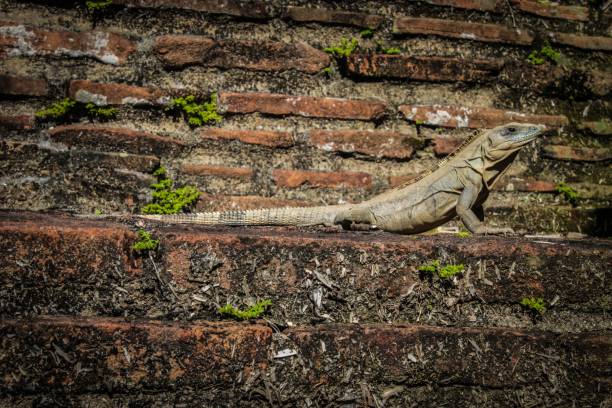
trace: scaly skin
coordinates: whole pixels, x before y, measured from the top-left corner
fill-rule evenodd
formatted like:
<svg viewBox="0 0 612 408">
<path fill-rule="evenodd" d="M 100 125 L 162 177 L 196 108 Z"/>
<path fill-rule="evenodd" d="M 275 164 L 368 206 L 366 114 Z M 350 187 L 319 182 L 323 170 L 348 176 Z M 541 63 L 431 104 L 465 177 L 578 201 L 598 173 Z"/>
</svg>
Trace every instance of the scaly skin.
<svg viewBox="0 0 612 408">
<path fill-rule="evenodd" d="M 512 162 L 519 150 L 543 132 L 546 127 L 539 125 L 511 123 L 485 132 L 472 140 L 443 161 L 434 169 L 414 183 L 392 189 L 359 204 L 336 205 L 330 206 L 288 208 L 168 215 L 139 215 L 139 217 L 174 223 L 186 223 L 212 225 L 292 225 L 297 226 L 320 225 L 341 225 L 345 228 L 356 229 L 376 229 L 405 234 L 413 234 L 429 230 L 445 223 L 458 215 L 468 230 L 476 234 L 493 234 L 512 233 L 511 229 L 489 227 L 479 220 L 472 209 L 480 207 L 487 197 L 490 189 Z"/>
</svg>

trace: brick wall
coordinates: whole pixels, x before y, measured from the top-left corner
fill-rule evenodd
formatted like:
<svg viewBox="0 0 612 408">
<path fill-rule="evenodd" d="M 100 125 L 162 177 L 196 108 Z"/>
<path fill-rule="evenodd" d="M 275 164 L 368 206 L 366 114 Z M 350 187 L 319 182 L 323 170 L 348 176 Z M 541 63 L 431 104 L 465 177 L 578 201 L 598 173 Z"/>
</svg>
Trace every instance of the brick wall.
<svg viewBox="0 0 612 408">
<path fill-rule="evenodd" d="M 59 209 L 84 213 L 137 211 L 150 197 L 151 171 L 163 164 L 179 184 L 191 183 L 205 192 L 198 206 L 201 210 L 360 201 L 423 172 L 472 133 L 513 120 L 547 124 L 553 131 L 523 152 L 486 203 L 493 223 L 531 232 L 580 232 L 609 235 L 610 182 L 609 101 L 612 40 L 609 36 L 610 13 L 580 5 L 545 5 L 534 1 L 498 2 L 433 1 L 428 3 L 351 2 L 310 5 L 294 2 L 224 2 L 117 1 L 102 11 L 91 13 L 80 2 L 64 2 L 55 8 L 41 3 L 3 0 L 0 27 L 0 124 L 2 130 L 1 207 L 20 209 Z M 36 120 L 35 112 L 65 97 L 119 109 L 117 119 L 107 122 L 83 119 L 74 124 Z M 217 91 L 222 122 L 195 128 L 163 109 L 172 97 L 191 95 L 205 97 Z M 344 61 L 322 51 L 344 38 L 358 38 L 360 47 Z M 528 64 L 527 56 L 547 43 L 562 54 L 558 63 Z M 576 209 L 553 191 L 559 182 L 566 182 L 581 194 Z M 377 45 L 399 48 L 400 54 L 384 54 Z M 373 38 L 360 38 L 360 31 L 368 27 L 374 29 Z"/>
<path fill-rule="evenodd" d="M 0 406 L 331 406 L 605 406 L 610 403 L 610 241 L 597 238 L 555 240 L 550 234 L 576 232 L 609 237 L 611 189 L 611 15 L 597 2 L 563 2 L 559 5 L 529 0 L 321 1 L 114 0 L 110 7 L 91 13 L 81 1 L 56 2 L 0 0 L 0 254 Z M 476 132 L 510 121 L 545 123 L 551 131 L 523 151 L 492 193 L 485 209 L 490 222 L 538 237 L 461 237 L 445 234 L 410 237 L 342 231 L 328 228 L 230 228 L 142 224 L 122 215 L 139 211 L 150 199 L 155 170 L 162 164 L 176 183 L 196 185 L 203 193 L 196 206 L 199 211 L 356 202 L 417 177 Z M 216 92 L 222 122 L 196 127 L 166 109 L 171 98 L 193 95 L 204 100 Z M 116 118 L 106 121 L 77 116 L 65 121 L 40 120 L 35 112 L 68 97 L 85 104 L 118 109 Z M 243 308 L 263 298 L 273 300 L 265 318 L 239 324 L 221 316 L 217 307 L 230 303 Z M 445 281 L 418 270 L 433 260 L 466 267 L 460 277 Z M 139 228 L 147 229 L 161 242 L 158 250 L 141 254 L 132 249 Z M 344 39 L 357 38 L 361 47 L 344 60 L 322 51 Z M 530 64 L 527 56 L 547 45 L 562 54 L 556 63 Z M 576 207 L 554 191 L 564 181 L 580 194 Z M 526 297 L 541 297 L 547 306 L 543 315 L 519 305 Z M 81 216 L 102 212 L 119 217 L 92 220 Z M 372 38 L 360 37 L 366 27 L 375 30 Z"/>
</svg>

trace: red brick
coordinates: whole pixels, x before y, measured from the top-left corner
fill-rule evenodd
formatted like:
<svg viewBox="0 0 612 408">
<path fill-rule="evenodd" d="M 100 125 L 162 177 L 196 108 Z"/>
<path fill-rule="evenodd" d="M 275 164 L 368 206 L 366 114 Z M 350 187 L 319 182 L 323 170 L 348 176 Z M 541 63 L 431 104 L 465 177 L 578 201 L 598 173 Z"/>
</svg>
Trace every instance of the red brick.
<svg viewBox="0 0 612 408">
<path fill-rule="evenodd" d="M 415 132 L 409 133 L 403 133 L 391 131 L 375 130 L 314 130 L 309 133 L 309 139 L 310 143 L 325 151 L 335 151 L 349 153 L 361 153 L 369 156 L 402 159 L 408 159 L 414 154 L 414 147 L 420 145 L 420 141 L 416 137 Z"/>
<path fill-rule="evenodd" d="M 434 137 L 433 142 L 434 140 L 434 151 L 436 155 L 441 156 L 447 155 L 453 152 L 463 143 L 465 139 L 461 138 L 449 137 Z"/>
<path fill-rule="evenodd" d="M 0 127 L 8 129 L 13 129 L 18 130 L 25 129 L 29 129 L 33 128 L 35 123 L 35 119 L 34 115 L 0 115 Z"/>
<path fill-rule="evenodd" d="M 274 16 L 273 10 L 269 3 L 264 1 L 251 1 L 247 2 L 236 0 L 212 1 L 214 0 L 117 0 L 113 0 L 113 4 L 123 5 L 128 7 L 143 8 L 166 9 L 170 8 L 190 10 L 214 14 L 224 14 L 239 17 L 259 19 L 268 19 Z"/>
<path fill-rule="evenodd" d="M 0 94 L 22 96 L 47 96 L 49 91 L 47 81 L 44 79 L 40 79 L 18 76 L 0 75 Z"/>
<path fill-rule="evenodd" d="M 513 29 L 497 24 L 492 24 L 476 23 L 443 19 L 403 17 L 399 17 L 394 20 L 393 33 L 399 34 L 434 35 L 445 37 L 465 39 L 488 42 L 518 44 L 523 45 L 528 45 L 532 43 L 534 39 L 533 35 L 526 30 Z"/>
<path fill-rule="evenodd" d="M 372 179 L 371 175 L 361 172 L 349 172 L 345 171 L 329 172 L 323 172 L 296 170 L 278 169 L 272 170 L 275 183 L 280 187 L 291 188 L 297 188 L 303 185 L 319 188 L 334 188 L 357 187 L 365 188 L 370 187 L 372 183 Z"/>
<path fill-rule="evenodd" d="M 591 162 L 604 161 L 612 159 L 612 150 L 605 148 L 597 148 L 577 147 L 561 145 L 547 145 L 543 147 L 544 155 L 547 157 L 558 160 L 571 161 L 580 161 Z"/>
<path fill-rule="evenodd" d="M 377 29 L 384 20 L 384 16 L 372 14 L 318 8 L 296 7 L 291 6 L 287 8 L 286 16 L 293 20 L 303 22 L 316 22 L 355 26 L 360 27 Z"/>
<path fill-rule="evenodd" d="M 317 73 L 330 64 L 330 57 L 322 51 L 318 50 L 303 42 L 290 43 L 278 42 L 266 42 L 247 40 L 215 40 L 210 38 L 197 36 L 179 36 L 170 35 L 158 37 L 155 42 L 154 52 L 167 68 L 181 68 L 193 65 L 226 68 L 240 68 L 263 71 L 276 71 L 295 70 L 310 73 Z"/>
<path fill-rule="evenodd" d="M 243 143 L 254 144 L 270 147 L 288 147 L 294 145 L 294 139 L 292 133 L 280 131 L 262 130 L 225 129 L 217 128 L 206 128 L 200 131 L 200 136 L 205 139 L 218 140 L 238 140 Z"/>
<path fill-rule="evenodd" d="M 607 334 L 600 333 L 586 334 L 582 333 L 561 335 L 552 333 L 503 328 L 457 327 L 441 327 L 403 324 L 397 325 L 362 324 L 358 325 L 335 324 L 310 327 L 290 328 L 283 332 L 297 349 L 300 358 L 308 362 L 307 369 L 302 371 L 305 381 L 315 384 L 334 382 L 338 380 L 338 370 L 354 369 L 361 380 L 370 383 L 379 378 L 401 378 L 408 385 L 420 385 L 424 383 L 434 383 L 470 385 L 489 387 L 511 387 L 517 384 L 516 374 L 520 373 L 521 382 L 530 383 L 545 381 L 551 371 L 569 373 L 565 367 L 580 367 L 570 374 L 572 378 L 567 381 L 574 386 L 585 379 L 583 372 L 589 372 L 590 381 L 607 372 L 607 358 L 612 349 L 612 338 Z M 528 358 L 523 354 L 529 349 Z M 359 367 L 370 367 L 360 371 Z"/>
<path fill-rule="evenodd" d="M 544 3 L 532 0 L 512 0 L 512 5 L 522 11 L 533 14 L 545 17 L 577 21 L 589 21 L 589 13 L 587 7 L 577 6 L 572 6 L 560 5 L 556 3 Z"/>
<path fill-rule="evenodd" d="M 558 127 L 568 125 L 569 121 L 565 115 L 549 115 L 527 114 L 490 108 L 434 105 L 402 105 L 398 108 L 406 117 L 409 121 L 417 121 L 424 124 L 429 125 L 453 128 L 491 128 L 511 122 L 542 124 L 552 127 Z"/>
<path fill-rule="evenodd" d="M 587 36 L 574 34 L 555 32 L 548 33 L 549 38 L 552 43 L 570 46 L 582 49 L 595 50 L 612 51 L 612 37 L 596 36 Z"/>
<path fill-rule="evenodd" d="M 227 322 L 215 323 L 200 322 L 190 324 L 175 322 L 142 321 L 128 322 L 121 318 L 78 318 L 70 316 L 42 318 L 23 320 L 1 320 L 0 329 L 3 338 L 11 337 L 13 341 L 1 341 L 0 365 L 3 390 L 19 391 L 27 387 L 30 391 L 56 389 L 62 392 L 94 392 L 108 390 L 160 389 L 180 387 L 194 387 L 203 389 L 207 386 L 223 384 L 234 386 L 247 381 L 253 371 L 265 370 L 268 349 L 271 343 L 272 332 L 270 328 L 259 324 L 247 325 Z M 75 374 L 75 365 L 84 369 Z M 19 367 L 30 367 L 27 372 Z"/>
<path fill-rule="evenodd" d="M 99 106 L 110 105 L 137 105 L 164 104 L 167 100 L 160 90 L 144 87 L 135 86 L 119 83 L 101 83 L 84 80 L 71 80 L 69 88 L 69 96 L 77 101 L 86 103 L 91 102 Z"/>
<path fill-rule="evenodd" d="M 494 78 L 503 66 L 502 62 L 491 60 L 468 60 L 446 57 L 416 57 L 400 55 L 386 55 L 354 54 L 347 58 L 347 69 L 349 74 L 357 77 L 374 78 L 405 78 L 429 81 L 455 81 L 478 82 Z"/>
<path fill-rule="evenodd" d="M 600 135 L 612 135 L 612 121 L 605 119 L 597 121 L 585 121 L 580 124 L 579 128 L 588 130 L 595 134 Z"/>
<path fill-rule="evenodd" d="M 124 64 L 129 56 L 137 49 L 133 42 L 122 36 L 112 33 L 97 31 L 74 32 L 66 31 L 49 31 L 26 26 L 16 23 L 0 21 L 0 54 L 5 56 L 56 55 L 67 57 L 90 57 L 104 63 L 116 65 Z"/>
<path fill-rule="evenodd" d="M 506 177 L 508 178 L 503 178 L 497 183 L 496 183 L 494 188 L 497 190 L 506 191 L 538 192 L 539 193 L 551 193 L 555 192 L 556 184 L 552 182 L 528 178 L 525 179 L 517 177 Z"/>
<path fill-rule="evenodd" d="M 201 176 L 216 176 L 220 177 L 243 178 L 252 178 L 254 174 L 253 169 L 245 167 L 235 167 L 217 166 L 201 164 L 183 164 L 181 168 L 182 173 Z"/>
<path fill-rule="evenodd" d="M 268 208 L 291 207 L 300 207 L 311 206 L 314 204 L 307 201 L 257 196 L 253 195 L 239 196 L 220 195 L 202 194 L 199 199 L 195 209 L 198 211 L 216 211 L 239 210 L 246 210 Z"/>
<path fill-rule="evenodd" d="M 500 0 L 425 0 L 425 2 L 433 5 L 444 6 L 448 6 L 458 8 L 485 11 L 499 12 L 501 5 L 504 5 L 503 0 L 500 5 Z"/>
<path fill-rule="evenodd" d="M 220 94 L 220 102 L 229 113 L 252 113 L 256 112 L 273 115 L 296 115 L 308 117 L 369 120 L 377 119 L 385 113 L 386 103 L 370 100 L 353 100 L 336 98 L 301 96 L 294 96 L 282 94 L 262 93 L 241 93 L 225 92 Z"/>
<path fill-rule="evenodd" d="M 186 147 L 185 143 L 177 140 L 127 128 L 108 127 L 93 125 L 87 125 L 78 124 L 59 126 L 48 130 L 52 140 L 65 144 L 72 147 L 78 147 L 90 150 L 127 152 L 138 154 L 153 154 L 157 156 L 165 156 L 175 154 Z"/>
</svg>

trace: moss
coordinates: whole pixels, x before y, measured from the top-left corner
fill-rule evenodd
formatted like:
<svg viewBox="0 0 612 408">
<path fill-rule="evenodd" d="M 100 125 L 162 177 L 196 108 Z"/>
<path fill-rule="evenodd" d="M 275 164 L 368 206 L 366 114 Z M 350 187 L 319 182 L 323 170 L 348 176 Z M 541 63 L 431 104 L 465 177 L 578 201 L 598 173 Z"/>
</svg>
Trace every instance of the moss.
<svg viewBox="0 0 612 408">
<path fill-rule="evenodd" d="M 217 123 L 222 120 L 222 116 L 217 113 L 217 93 L 212 93 L 209 102 L 199 103 L 196 100 L 195 96 L 191 95 L 184 97 L 176 98 L 172 100 L 168 109 L 180 111 L 186 116 L 188 123 L 192 126 L 201 126 L 212 122 Z"/>
<path fill-rule="evenodd" d="M 338 45 L 325 48 L 324 51 L 336 57 L 345 58 L 349 56 L 359 47 L 357 39 L 353 38 L 349 40 L 343 37 Z"/>
<path fill-rule="evenodd" d="M 463 272 L 465 268 L 463 264 L 450 264 L 441 268 L 438 272 L 438 276 L 443 279 L 449 279 Z"/>
<path fill-rule="evenodd" d="M 66 98 L 54 103 L 50 106 L 37 112 L 36 113 L 36 117 L 43 120 L 49 119 L 60 122 L 65 122 L 74 121 L 84 116 L 90 119 L 94 119 L 102 121 L 115 118 L 118 112 L 117 108 L 107 107 L 101 107 L 91 103 L 85 104 L 74 100 L 70 98 Z"/>
<path fill-rule="evenodd" d="M 539 50 L 534 50 L 529 54 L 527 58 L 528 62 L 534 65 L 539 65 L 543 64 L 548 60 L 557 63 L 561 57 L 561 53 L 553 49 L 547 41 L 544 46 Z"/>
<path fill-rule="evenodd" d="M 66 98 L 62 100 L 54 103 L 50 106 L 46 108 L 36 112 L 36 117 L 40 119 L 53 119 L 58 120 L 63 119 L 72 114 L 77 106 L 77 103 L 74 99 Z"/>
<path fill-rule="evenodd" d="M 174 182 L 166 176 L 166 171 L 164 167 L 161 167 L 152 174 L 158 177 L 158 182 L 151 185 L 153 199 L 152 203 L 145 205 L 141 211 L 145 214 L 175 214 L 180 212 L 185 208 L 195 203 L 201 193 L 194 186 L 186 186 L 178 188 L 173 188 Z"/>
<path fill-rule="evenodd" d="M 331 67 L 327 67 L 322 70 L 322 71 L 325 75 L 330 76 L 331 76 L 332 72 L 333 72 Z"/>
<path fill-rule="evenodd" d="M 109 107 L 101 107 L 96 105 L 92 103 L 88 103 L 85 105 L 85 109 L 90 117 L 105 120 L 111 119 L 115 118 L 118 112 L 117 108 Z"/>
<path fill-rule="evenodd" d="M 524 297 L 520 302 L 521 305 L 529 309 L 537 312 L 541 314 L 544 313 L 545 309 L 545 303 L 543 298 L 528 297 Z"/>
<path fill-rule="evenodd" d="M 112 4 L 113 0 L 87 0 L 85 3 L 88 10 L 93 11 L 102 10 L 106 8 Z"/>
<path fill-rule="evenodd" d="M 218 309 L 218 312 L 222 315 L 234 318 L 238 320 L 245 320 L 257 318 L 261 316 L 265 312 L 268 307 L 272 305 L 272 301 L 268 299 L 257 302 L 255 305 L 254 305 L 245 310 L 241 310 L 236 308 L 232 305 L 228 304 Z"/>
<path fill-rule="evenodd" d="M 564 196 L 564 197 L 572 206 L 576 206 L 580 197 L 579 196 L 578 192 L 563 182 L 560 182 L 555 188 L 555 192 Z"/>
<path fill-rule="evenodd" d="M 439 260 L 435 260 L 427 264 L 421 266 L 417 269 L 422 272 L 428 273 L 432 275 L 436 274 L 442 279 L 449 279 L 463 272 L 465 268 L 463 264 L 449 264 L 442 267 Z"/>
<path fill-rule="evenodd" d="M 134 243 L 132 247 L 133 250 L 138 251 L 143 251 L 156 250 L 160 241 L 152 238 L 150 233 L 142 229 L 138 231 L 139 240 Z"/>
<path fill-rule="evenodd" d="M 368 38 L 372 38 L 374 35 L 374 30 L 370 28 L 363 29 L 360 33 L 361 38 L 365 38 L 364 39 Z"/>
<path fill-rule="evenodd" d="M 400 48 L 394 47 L 388 47 L 381 41 L 377 41 L 376 46 L 376 50 L 381 53 L 383 54 L 392 55 L 400 54 L 401 52 Z"/>
<path fill-rule="evenodd" d="M 457 234 L 458 237 L 462 238 L 466 238 L 471 236 L 472 234 L 468 231 L 459 231 Z"/>
</svg>

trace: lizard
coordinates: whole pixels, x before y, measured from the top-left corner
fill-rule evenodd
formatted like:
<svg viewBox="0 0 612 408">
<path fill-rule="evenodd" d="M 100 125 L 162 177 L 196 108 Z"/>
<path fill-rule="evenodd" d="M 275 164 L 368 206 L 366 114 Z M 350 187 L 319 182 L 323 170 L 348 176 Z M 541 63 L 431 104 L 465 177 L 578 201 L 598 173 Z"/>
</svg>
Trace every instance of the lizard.
<svg viewBox="0 0 612 408">
<path fill-rule="evenodd" d="M 486 225 L 476 214 L 488 196 L 491 188 L 513 161 L 521 148 L 532 141 L 547 129 L 542 125 L 510 123 L 483 132 L 468 139 L 453 153 L 442 160 L 433 168 L 417 179 L 386 191 L 360 203 L 307 207 L 284 207 L 264 209 L 158 215 L 154 214 L 138 215 L 138 217 L 172 223 L 243 226 L 248 225 L 304 226 L 322 225 L 327 226 L 339 225 L 346 229 L 363 230 L 380 230 L 404 234 L 414 234 L 427 231 L 441 225 L 458 216 L 469 231 L 475 234 L 500 234 L 513 233 L 511 228 L 498 228 Z"/>
</svg>

